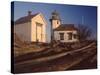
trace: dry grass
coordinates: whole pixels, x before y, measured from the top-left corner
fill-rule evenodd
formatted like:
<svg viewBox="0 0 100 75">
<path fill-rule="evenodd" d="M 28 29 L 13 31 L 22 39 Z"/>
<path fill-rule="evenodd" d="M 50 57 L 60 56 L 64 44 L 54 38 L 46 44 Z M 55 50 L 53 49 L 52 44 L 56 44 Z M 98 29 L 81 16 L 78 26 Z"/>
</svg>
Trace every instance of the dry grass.
<svg viewBox="0 0 100 75">
<path fill-rule="evenodd" d="M 14 48 L 15 57 L 16 56 L 17 56 L 29 53 L 33 52 L 37 52 L 41 51 L 45 49 L 45 47 L 34 47 L 36 46 L 32 47 L 28 46 L 26 47 L 18 48 Z"/>
</svg>

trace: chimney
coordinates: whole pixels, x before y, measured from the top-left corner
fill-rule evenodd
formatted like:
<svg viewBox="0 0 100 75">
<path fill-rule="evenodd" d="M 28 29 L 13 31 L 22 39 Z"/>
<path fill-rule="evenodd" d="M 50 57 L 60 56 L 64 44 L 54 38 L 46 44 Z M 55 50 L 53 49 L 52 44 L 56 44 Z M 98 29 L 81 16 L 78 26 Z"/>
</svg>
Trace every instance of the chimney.
<svg viewBox="0 0 100 75">
<path fill-rule="evenodd" d="M 30 11 L 28 11 L 28 16 L 30 16 L 32 12 Z"/>
</svg>

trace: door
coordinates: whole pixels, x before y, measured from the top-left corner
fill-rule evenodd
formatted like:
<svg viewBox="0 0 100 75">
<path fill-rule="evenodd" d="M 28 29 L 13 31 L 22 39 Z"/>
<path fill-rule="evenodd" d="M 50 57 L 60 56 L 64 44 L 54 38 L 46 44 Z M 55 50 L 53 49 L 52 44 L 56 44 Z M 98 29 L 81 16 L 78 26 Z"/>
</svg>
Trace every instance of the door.
<svg viewBox="0 0 100 75">
<path fill-rule="evenodd" d="M 36 23 L 36 41 L 41 42 L 42 42 L 42 24 L 38 23 Z"/>
</svg>

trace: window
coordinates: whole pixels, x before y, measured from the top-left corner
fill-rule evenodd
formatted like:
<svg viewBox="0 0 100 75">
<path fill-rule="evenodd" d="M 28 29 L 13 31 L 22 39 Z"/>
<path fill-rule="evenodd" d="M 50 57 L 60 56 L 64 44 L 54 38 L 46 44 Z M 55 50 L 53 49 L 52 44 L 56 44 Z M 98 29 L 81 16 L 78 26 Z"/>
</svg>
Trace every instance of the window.
<svg viewBox="0 0 100 75">
<path fill-rule="evenodd" d="M 72 40 L 72 33 L 70 33 L 72 32 L 68 33 L 68 40 Z"/>
<path fill-rule="evenodd" d="M 74 39 L 77 39 L 77 34 L 73 34 Z"/>
<path fill-rule="evenodd" d="M 60 35 L 60 40 L 64 40 L 64 33 L 59 33 Z"/>
<path fill-rule="evenodd" d="M 37 22 L 36 23 L 37 26 L 42 26 L 42 24 Z"/>
</svg>

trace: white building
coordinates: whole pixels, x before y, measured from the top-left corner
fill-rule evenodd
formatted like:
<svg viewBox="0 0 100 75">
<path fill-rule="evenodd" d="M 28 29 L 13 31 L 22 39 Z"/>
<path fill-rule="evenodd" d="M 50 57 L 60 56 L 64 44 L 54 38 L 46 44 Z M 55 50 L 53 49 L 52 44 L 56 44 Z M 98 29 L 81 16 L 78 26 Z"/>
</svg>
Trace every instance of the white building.
<svg viewBox="0 0 100 75">
<path fill-rule="evenodd" d="M 74 26 L 73 24 L 66 24 L 64 25 L 65 24 L 61 25 L 58 27 L 54 29 L 54 39 L 56 40 L 60 40 L 62 42 L 77 42 L 78 41 L 77 34 L 77 30 Z"/>
<path fill-rule="evenodd" d="M 57 41 L 58 40 L 62 42 L 77 42 L 78 41 L 78 37 L 77 34 L 78 36 L 77 28 L 75 28 L 74 24 L 61 24 L 61 20 L 58 13 L 55 11 L 52 13 L 52 18 L 50 19 L 51 25 L 51 40 L 56 40 Z"/>
<path fill-rule="evenodd" d="M 37 42 L 35 41 L 42 42 L 46 42 L 46 28 L 47 24 L 44 18 L 43 14 L 39 13 L 33 15 L 32 16 L 31 11 L 29 11 L 27 16 L 22 17 L 15 21 L 14 29 L 14 33 L 16 33 L 21 39 L 21 40 L 29 42 Z"/>
</svg>

